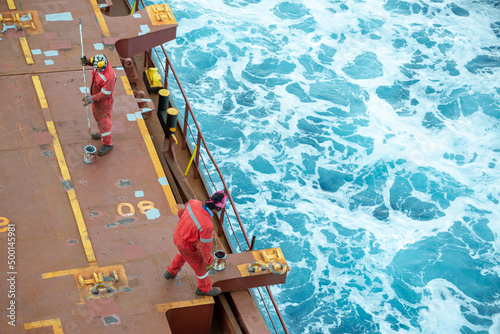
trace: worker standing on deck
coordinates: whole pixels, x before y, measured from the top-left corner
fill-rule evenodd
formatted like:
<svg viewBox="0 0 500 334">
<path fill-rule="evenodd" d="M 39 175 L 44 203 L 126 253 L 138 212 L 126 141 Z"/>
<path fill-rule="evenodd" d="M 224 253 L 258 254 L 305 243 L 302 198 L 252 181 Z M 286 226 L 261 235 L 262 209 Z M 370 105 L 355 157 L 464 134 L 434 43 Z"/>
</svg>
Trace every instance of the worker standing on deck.
<svg viewBox="0 0 500 334">
<path fill-rule="evenodd" d="M 81 64 L 85 66 L 93 66 L 92 77 L 92 82 L 89 96 L 85 96 L 83 100 L 85 105 L 92 104 L 93 115 L 98 127 L 99 133 L 92 133 L 91 138 L 95 140 L 102 140 L 102 145 L 97 154 L 101 156 L 106 155 L 113 147 L 111 132 L 111 113 L 114 99 L 112 94 L 115 86 L 116 78 L 115 74 L 111 66 L 108 66 L 107 57 L 101 54 L 97 54 L 89 60 L 85 55 L 81 59 Z"/>
<path fill-rule="evenodd" d="M 227 195 L 222 191 L 217 191 L 204 204 L 199 200 L 190 200 L 185 204 L 185 209 L 179 210 L 178 215 L 180 219 L 174 232 L 173 239 L 178 251 L 164 275 L 167 280 L 174 279 L 186 261 L 196 273 L 198 286 L 195 294 L 203 296 L 215 296 L 221 293 L 221 289 L 217 287 L 213 287 L 209 275 L 209 270 L 213 268 L 214 264 L 214 259 L 212 253 L 213 231 L 212 216 L 225 207 Z"/>
</svg>

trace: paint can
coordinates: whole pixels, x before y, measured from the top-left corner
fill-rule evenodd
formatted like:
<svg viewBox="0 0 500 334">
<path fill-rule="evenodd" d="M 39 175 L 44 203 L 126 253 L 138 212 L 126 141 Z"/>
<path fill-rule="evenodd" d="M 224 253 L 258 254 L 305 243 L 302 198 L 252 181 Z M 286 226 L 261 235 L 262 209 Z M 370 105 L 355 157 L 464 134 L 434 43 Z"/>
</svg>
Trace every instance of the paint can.
<svg viewBox="0 0 500 334">
<path fill-rule="evenodd" d="M 96 155 L 97 151 L 95 146 L 91 145 L 86 145 L 88 146 L 85 146 L 84 158 L 84 162 L 88 164 L 91 164 L 95 162 L 96 160 Z"/>
<path fill-rule="evenodd" d="M 225 269 L 225 263 L 227 255 L 225 251 L 221 250 L 217 250 L 214 254 L 215 261 L 214 270 L 221 271 Z"/>
</svg>

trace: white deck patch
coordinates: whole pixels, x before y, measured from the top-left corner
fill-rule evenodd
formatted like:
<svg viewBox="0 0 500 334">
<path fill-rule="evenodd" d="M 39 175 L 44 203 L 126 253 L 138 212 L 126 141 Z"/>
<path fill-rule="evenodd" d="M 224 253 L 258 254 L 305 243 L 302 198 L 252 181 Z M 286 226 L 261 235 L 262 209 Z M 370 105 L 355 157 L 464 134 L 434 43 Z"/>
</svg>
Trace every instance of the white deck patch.
<svg viewBox="0 0 500 334">
<path fill-rule="evenodd" d="M 73 20 L 71 12 L 64 12 L 62 13 L 47 14 L 46 16 L 46 21 L 71 21 Z"/>
</svg>

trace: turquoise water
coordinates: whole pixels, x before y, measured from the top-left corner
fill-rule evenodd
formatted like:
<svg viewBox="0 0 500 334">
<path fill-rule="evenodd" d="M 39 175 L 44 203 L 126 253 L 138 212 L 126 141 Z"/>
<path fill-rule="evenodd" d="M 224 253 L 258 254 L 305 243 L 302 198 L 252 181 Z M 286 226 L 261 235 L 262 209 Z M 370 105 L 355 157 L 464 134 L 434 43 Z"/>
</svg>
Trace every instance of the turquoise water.
<svg viewBox="0 0 500 334">
<path fill-rule="evenodd" d="M 280 246 L 291 268 L 286 284 L 271 288 L 291 333 L 500 333 L 500 206 L 499 165 L 500 75 L 500 0 L 416 0 L 410 1 L 388 0 L 292 0 L 196 0 L 169 2 L 179 25 L 176 40 L 165 45 L 214 155 L 227 181 L 249 234 L 257 236 L 256 249 Z"/>
</svg>

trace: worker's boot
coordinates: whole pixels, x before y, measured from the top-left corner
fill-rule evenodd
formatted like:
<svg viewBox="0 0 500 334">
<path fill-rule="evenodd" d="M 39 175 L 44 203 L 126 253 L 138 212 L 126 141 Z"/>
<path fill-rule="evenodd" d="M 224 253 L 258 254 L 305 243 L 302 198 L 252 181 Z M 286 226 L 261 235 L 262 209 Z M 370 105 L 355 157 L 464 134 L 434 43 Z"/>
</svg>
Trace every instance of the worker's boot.
<svg viewBox="0 0 500 334">
<path fill-rule="evenodd" d="M 104 145 L 98 150 L 97 154 L 100 156 L 103 156 L 107 154 L 113 147 L 113 145 Z"/>
<path fill-rule="evenodd" d="M 212 287 L 212 289 L 206 292 L 201 292 L 199 288 L 196 289 L 195 293 L 200 296 L 216 296 L 220 294 L 221 293 L 221 289 L 217 287 Z"/>
<path fill-rule="evenodd" d="M 164 274 L 165 279 L 169 280 L 172 279 L 176 278 L 176 275 L 169 274 L 171 273 L 167 270 Z"/>
<path fill-rule="evenodd" d="M 95 140 L 99 140 L 101 139 L 101 135 L 98 133 L 92 133 L 91 135 L 91 139 Z"/>
</svg>

